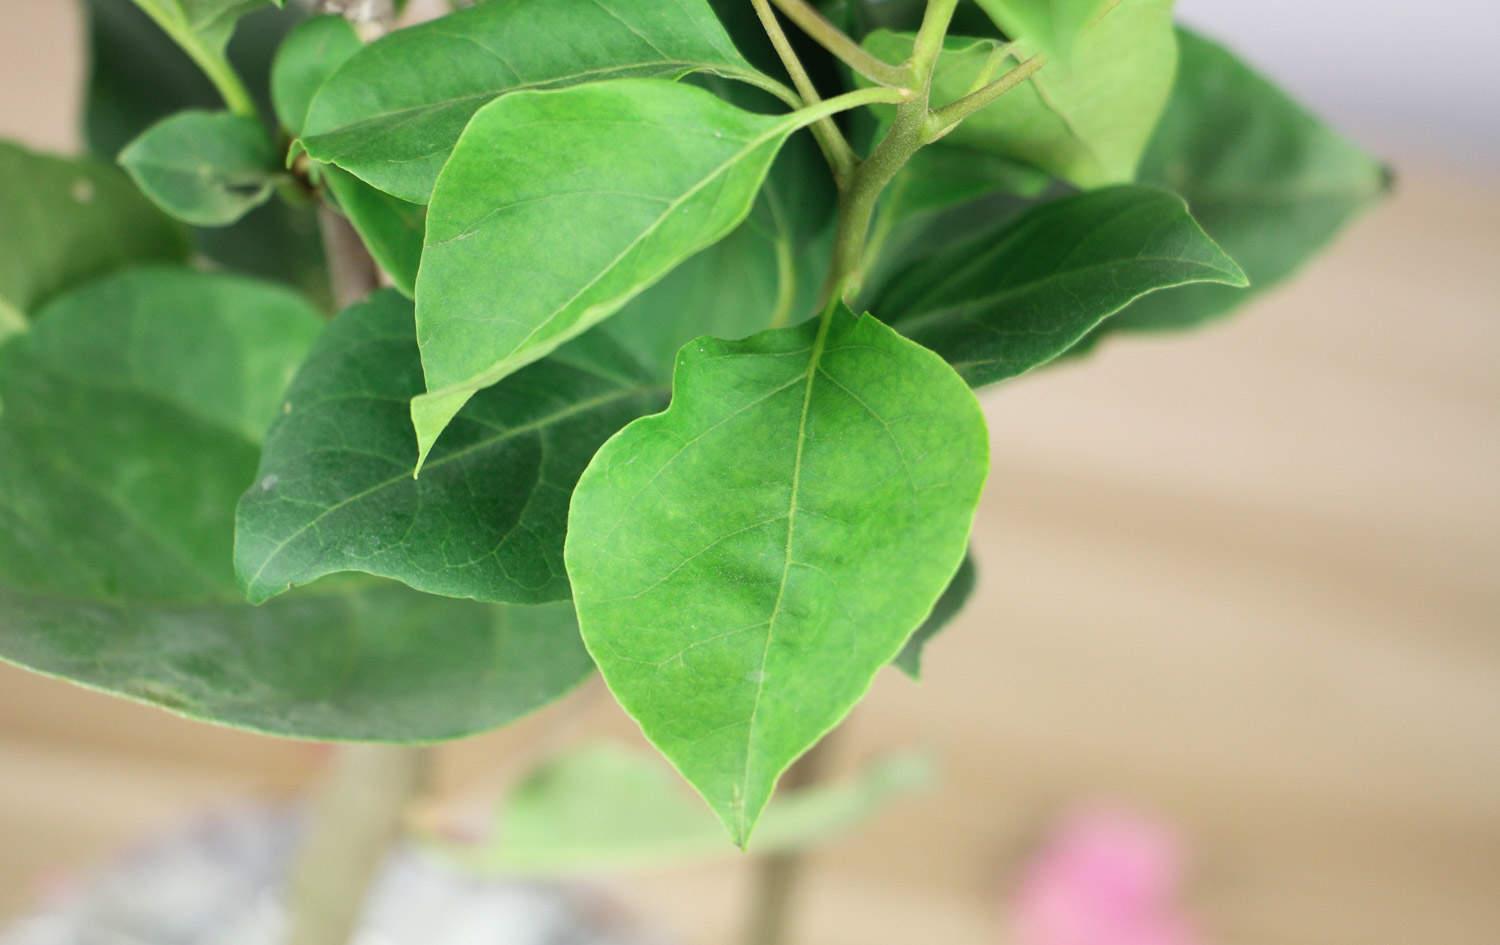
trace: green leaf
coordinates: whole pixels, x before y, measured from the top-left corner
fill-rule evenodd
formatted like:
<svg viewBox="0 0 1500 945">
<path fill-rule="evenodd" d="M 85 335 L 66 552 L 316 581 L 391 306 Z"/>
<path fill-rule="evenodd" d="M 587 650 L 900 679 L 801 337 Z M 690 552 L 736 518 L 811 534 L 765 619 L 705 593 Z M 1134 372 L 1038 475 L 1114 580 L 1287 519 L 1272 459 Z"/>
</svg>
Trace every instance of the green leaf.
<svg viewBox="0 0 1500 945">
<path fill-rule="evenodd" d="M 257 603 L 337 571 L 357 571 L 399 580 L 419 590 L 446 596 L 521 603 L 566 599 L 569 593 L 562 557 L 568 503 L 574 483 L 601 444 L 627 422 L 660 406 L 664 393 L 651 379 L 618 375 L 569 350 L 538 363 L 472 400 L 418 481 L 411 476 L 417 448 L 406 405 L 421 388 L 421 367 L 414 336 L 412 304 L 388 290 L 336 317 L 287 392 L 267 437 L 255 483 L 239 503 L 234 557 L 243 589 Z"/>
<path fill-rule="evenodd" d="M 145 13 L 130 3 L 119 0 L 86 0 L 91 58 L 84 113 L 86 138 L 92 153 L 113 163 L 122 148 L 156 122 L 184 109 L 218 109 L 224 105 L 214 87 L 192 61 Z M 266 277 L 290 284 L 316 298 L 327 300 L 328 284 L 317 220 L 311 205 L 295 207 L 282 199 L 267 202 L 230 227 L 194 230 L 198 251 L 230 270 Z M 231 43 L 228 56 L 251 90 L 266 90 L 273 52 L 300 14 L 268 7 L 242 18 Z"/>
<path fill-rule="evenodd" d="M 16 331 L 27 316 L 61 291 L 134 262 L 181 260 L 189 249 L 183 231 L 143 198 L 120 170 L 93 159 L 65 159 L 36 153 L 0 140 L 0 276 L 0 323 Z"/>
<path fill-rule="evenodd" d="M 977 585 L 977 569 L 971 554 L 966 556 L 959 570 L 939 599 L 932 612 L 908 641 L 894 662 L 896 666 L 914 680 L 920 680 L 922 671 L 922 660 L 927 644 L 951 623 L 963 609 L 972 595 Z"/>
<path fill-rule="evenodd" d="M 475 115 L 434 189 L 417 291 L 417 329 L 428 392 L 413 401 L 412 414 L 423 458 L 449 421 L 470 397 L 600 322 L 689 257 L 726 236 L 746 217 L 774 158 L 789 136 L 811 120 L 808 112 L 767 116 L 738 109 L 703 89 L 643 78 L 505 95 Z"/>
<path fill-rule="evenodd" d="M 984 420 L 971 392 L 942 361 L 869 316 L 857 317 L 841 306 L 822 319 L 731 343 L 704 338 L 685 347 L 678 361 L 670 410 L 632 423 L 599 451 L 574 492 L 565 556 L 585 642 L 617 699 L 649 738 L 702 794 L 739 844 L 744 844 L 783 770 L 842 719 L 925 618 L 959 567 L 988 463 Z"/>
<path fill-rule="evenodd" d="M 1121 0 L 977 0 L 979 6 L 983 8 L 1005 32 L 1009 39 L 1030 41 L 1038 50 L 1056 59 L 1068 59 L 1076 42 L 1086 29 L 1119 4 Z"/>
<path fill-rule="evenodd" d="M 1172 0 L 1122 0 L 1078 37 L 1069 60 L 1049 61 L 1035 76 L 975 114 L 944 139 L 1025 162 L 1084 188 L 1130 181 L 1171 91 L 1178 53 L 1171 21 Z M 940 58 L 932 94 L 934 105 L 945 105 L 995 79 L 1040 50 L 1025 39 L 1009 45 L 998 40 L 950 37 Z M 912 53 L 912 35 L 877 31 L 864 41 L 872 53 L 891 61 L 901 61 Z"/>
<path fill-rule="evenodd" d="M 309 18 L 290 32 L 275 54 L 270 77 L 271 98 L 277 118 L 283 128 L 294 137 L 302 135 L 310 106 L 317 92 L 334 72 L 364 47 L 352 24 L 341 16 L 329 15 Z"/>
<path fill-rule="evenodd" d="M 133 0 L 142 9 L 195 58 L 203 51 L 214 52 L 222 55 L 239 18 L 257 8 L 270 4 L 281 8 L 284 0 Z"/>
<path fill-rule="evenodd" d="M 1253 283 L 1250 293 L 1212 286 L 1184 288 L 1142 300 L 1107 324 L 1107 330 L 1163 330 L 1184 328 L 1224 314 L 1288 278 L 1389 189 L 1389 175 L 1383 166 L 1324 124 L 1220 45 L 1183 29 L 1181 74 L 1166 114 L 1143 163 L 1142 178 L 1182 193 L 1200 223 L 1243 267 Z"/>
<path fill-rule="evenodd" d="M 597 743 L 573 750 L 539 766 L 511 791 L 501 806 L 492 836 L 479 847 L 441 842 L 436 847 L 470 870 L 485 875 L 563 876 L 678 865 L 721 857 L 726 851 L 722 830 L 711 815 L 689 797 L 660 759 L 610 743 Z M 875 815 L 897 797 L 925 787 L 933 780 L 929 764 L 916 756 L 904 755 L 880 760 L 846 782 L 811 787 L 777 799 L 767 809 L 749 850 L 761 854 L 811 848 L 839 836 Z"/>
<path fill-rule="evenodd" d="M 554 0 L 495 0 L 381 38 L 340 68 L 314 99 L 307 121 L 305 144 L 311 157 L 343 167 L 383 191 L 410 202 L 427 203 L 439 173 L 470 119 L 484 106 L 505 93 L 630 76 L 675 77 L 700 70 L 757 82 L 766 81 L 739 54 L 704 0 L 602 0 L 586 3 L 559 3 Z"/>
<path fill-rule="evenodd" d="M 556 697 L 586 675 L 590 666 L 567 604 L 509 609 L 431 598 L 373 580 L 322 585 L 256 609 L 241 600 L 231 564 L 234 501 L 255 473 L 258 433 L 281 408 L 280 392 L 322 324 L 316 314 L 290 292 L 227 276 L 152 268 L 111 277 L 56 300 L 30 332 L 0 351 L 0 659 L 213 722 L 288 736 L 406 741 L 455 737 L 499 725 Z"/>
<path fill-rule="evenodd" d="M 175 115 L 151 127 L 122 151 L 118 160 L 140 188 L 158 206 L 179 219 L 200 226 L 223 226 L 233 223 L 271 196 L 279 169 L 274 146 L 258 120 L 224 112 L 190 111 Z"/>
<path fill-rule="evenodd" d="M 1239 267 L 1197 226 L 1180 197 L 1152 187 L 1120 186 L 1082 194 L 1038 206 L 995 232 L 920 261 L 893 279 L 875 304 L 899 331 L 944 356 L 969 383 L 977 387 L 1024 373 L 1063 354 L 1104 320 L 1146 293 L 1202 281 L 1242 287 L 1248 284 Z"/>
</svg>

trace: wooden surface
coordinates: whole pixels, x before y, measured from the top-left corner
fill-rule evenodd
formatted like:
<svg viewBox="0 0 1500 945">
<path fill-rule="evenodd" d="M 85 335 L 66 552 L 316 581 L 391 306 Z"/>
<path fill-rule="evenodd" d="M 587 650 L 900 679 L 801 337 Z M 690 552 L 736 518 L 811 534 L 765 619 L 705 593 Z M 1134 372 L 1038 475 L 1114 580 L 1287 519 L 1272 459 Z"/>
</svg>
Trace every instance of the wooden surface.
<svg viewBox="0 0 1500 945">
<path fill-rule="evenodd" d="M 995 465 L 975 536 L 983 582 L 975 604 L 932 649 L 923 686 L 888 671 L 850 724 L 838 761 L 845 768 L 887 747 L 926 746 L 944 771 L 936 790 L 901 802 L 862 833 L 818 854 L 798 940 L 812 945 L 1005 943 L 1002 903 L 1017 862 L 1050 816 L 1076 800 L 1102 797 L 1135 805 L 1177 824 L 1196 856 L 1189 899 L 1209 941 L 1221 945 L 1489 945 L 1500 940 L 1500 383 L 1500 197 L 1426 165 L 1404 166 L 1402 195 L 1359 225 L 1304 279 L 1226 325 L 1191 337 L 1115 343 L 1090 360 L 1025 378 L 988 395 Z M 0 670 L 0 914 L 12 913 L 52 879 L 191 813 L 244 798 L 294 796 L 322 760 L 315 748 L 207 728 L 9 669 Z M 77 71 L 68 5 L 14 0 L 37 16 L 32 28 L 0 34 L 0 133 L 67 147 Z M 446 748 L 441 755 L 440 810 L 470 810 L 537 752 L 601 730 L 630 736 L 630 726 L 596 686 L 518 728 Z M 742 865 L 729 856 L 722 865 L 618 879 L 615 889 L 694 943 L 729 943 L 743 888 Z"/>
</svg>

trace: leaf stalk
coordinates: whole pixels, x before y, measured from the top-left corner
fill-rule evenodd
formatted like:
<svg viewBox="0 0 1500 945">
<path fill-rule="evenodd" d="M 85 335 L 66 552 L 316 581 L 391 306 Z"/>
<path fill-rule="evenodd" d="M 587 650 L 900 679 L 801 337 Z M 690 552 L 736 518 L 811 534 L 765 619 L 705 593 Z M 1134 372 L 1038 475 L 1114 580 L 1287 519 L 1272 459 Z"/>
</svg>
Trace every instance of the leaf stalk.
<svg viewBox="0 0 1500 945">
<path fill-rule="evenodd" d="M 1036 55 L 1027 59 L 998 79 L 965 96 L 931 113 L 924 134 L 924 143 L 931 143 L 940 139 L 952 131 L 966 118 L 991 104 L 1007 92 L 1028 80 L 1047 63 L 1044 56 Z"/>
<path fill-rule="evenodd" d="M 787 37 L 768 0 L 752 0 L 752 5 L 776 52 L 793 83 L 804 107 L 817 104 L 822 100 L 814 84 Z M 831 117 L 818 120 L 811 129 L 841 187 L 858 159 L 851 147 Z"/>
<path fill-rule="evenodd" d="M 889 64 L 872 55 L 804 0 L 772 0 L 776 7 L 811 38 L 856 72 L 879 85 L 900 87 L 909 84 L 912 74 L 908 69 Z"/>
</svg>

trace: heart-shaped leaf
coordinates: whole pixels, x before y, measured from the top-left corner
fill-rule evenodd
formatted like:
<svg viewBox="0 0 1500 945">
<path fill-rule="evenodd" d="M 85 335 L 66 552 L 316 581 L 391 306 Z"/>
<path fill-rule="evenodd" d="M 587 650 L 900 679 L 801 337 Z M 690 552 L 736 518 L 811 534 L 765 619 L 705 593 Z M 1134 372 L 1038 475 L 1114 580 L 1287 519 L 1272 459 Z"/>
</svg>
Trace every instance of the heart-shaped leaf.
<svg viewBox="0 0 1500 945">
<path fill-rule="evenodd" d="M 470 397 L 602 321 L 693 254 L 722 239 L 746 217 L 774 158 L 791 133 L 813 120 L 808 111 L 784 115 L 758 115 L 735 107 L 702 89 L 658 80 L 634 79 L 506 95 L 475 114 L 434 189 L 417 289 L 417 330 L 428 392 L 413 401 L 412 414 L 423 458 L 447 424 Z"/>
<path fill-rule="evenodd" d="M 31 152 L 14 144 L 0 141 L 0 236 L 0 336 L 24 327 L 26 317 L 60 292 L 133 262 L 183 260 L 189 249 L 184 231 L 139 195 L 125 174 L 105 163 L 88 159 L 66 159 Z"/>
<path fill-rule="evenodd" d="M 1038 206 L 992 233 L 920 261 L 892 279 L 875 304 L 901 332 L 944 356 L 972 386 L 980 386 L 1015 376 L 1060 356 L 1107 318 L 1146 293 L 1191 283 L 1208 282 L 1245 287 L 1244 273 L 1195 223 L 1181 198 L 1153 187 L 1120 186 L 1082 194 Z"/>
<path fill-rule="evenodd" d="M 118 159 L 145 195 L 172 216 L 198 226 L 227 226 L 270 198 L 279 168 L 273 144 L 258 119 L 223 112 L 189 111 L 176 114 L 152 126 L 123 150 Z"/>
<path fill-rule="evenodd" d="M 569 594 L 562 558 L 568 503 L 575 482 L 602 442 L 627 422 L 661 405 L 665 391 L 654 381 L 628 369 L 628 359 L 602 367 L 570 349 L 530 367 L 471 401 L 419 480 L 411 476 L 417 448 L 406 405 L 421 388 L 421 367 L 414 336 L 412 304 L 387 290 L 339 314 L 316 345 L 288 391 L 267 437 L 256 481 L 242 499 L 237 517 L 236 564 L 246 594 L 256 603 L 336 571 L 357 571 L 396 579 L 420 590 L 447 596 L 527 603 L 565 599 Z"/>
<path fill-rule="evenodd" d="M 869 316 L 857 317 L 841 306 L 821 319 L 730 343 L 701 338 L 682 349 L 669 411 L 633 422 L 600 450 L 575 489 L 565 554 L 584 638 L 612 691 L 649 738 L 702 794 L 742 846 L 784 769 L 845 716 L 929 613 L 960 565 L 987 464 L 986 427 L 973 395 L 945 363 Z"/>
<path fill-rule="evenodd" d="M 254 475 L 259 432 L 282 407 L 281 391 L 321 326 L 320 318 L 293 294 L 238 278 L 156 268 L 117 275 L 69 294 L 49 306 L 32 330 L 0 350 L 0 659 L 200 719 L 296 737 L 398 741 L 456 737 L 500 725 L 560 695 L 591 669 L 567 604 L 507 609 L 428 597 L 394 585 L 365 580 L 320 585 L 262 608 L 247 606 L 238 593 L 231 561 L 234 500 Z"/>
<path fill-rule="evenodd" d="M 494 0 L 381 38 L 340 68 L 314 99 L 305 128 L 305 145 L 313 158 L 339 165 L 391 195 L 416 203 L 427 203 L 439 173 L 471 117 L 502 94 L 622 77 L 675 77 L 694 72 L 711 72 L 763 84 L 766 80 L 743 59 L 704 0 L 597 0 L 563 3 L 554 0 Z"/>
<path fill-rule="evenodd" d="M 1388 190 L 1390 177 L 1382 165 L 1318 119 L 1220 45 L 1184 29 L 1179 32 L 1182 55 L 1181 73 L 1169 106 L 1142 165 L 1141 178 L 1171 188 L 1186 198 L 1195 218 L 1243 266 L 1253 285 L 1248 293 L 1217 286 L 1186 287 L 1141 300 L 1104 326 L 1105 330 L 1164 330 L 1188 327 L 1226 313 L 1286 279 Z"/>
</svg>

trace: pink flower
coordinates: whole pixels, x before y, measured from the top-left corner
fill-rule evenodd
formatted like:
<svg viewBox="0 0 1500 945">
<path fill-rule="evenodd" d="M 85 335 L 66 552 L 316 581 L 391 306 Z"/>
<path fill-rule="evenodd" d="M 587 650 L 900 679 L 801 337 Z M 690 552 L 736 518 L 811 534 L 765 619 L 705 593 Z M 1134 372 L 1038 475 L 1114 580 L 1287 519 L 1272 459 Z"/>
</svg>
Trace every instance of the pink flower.
<svg viewBox="0 0 1500 945">
<path fill-rule="evenodd" d="M 1123 811 L 1091 809 L 1068 816 L 1026 868 L 1015 906 L 1016 945 L 1196 945 L 1199 941 L 1179 903 L 1183 856 L 1176 838 L 1168 828 Z"/>
</svg>

